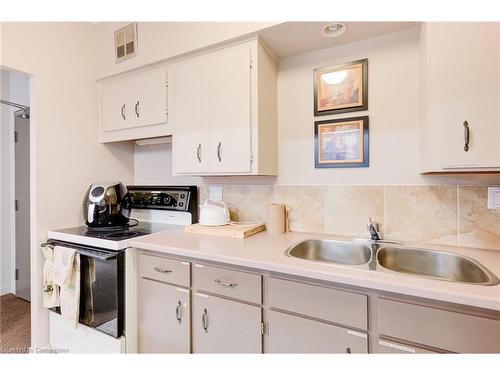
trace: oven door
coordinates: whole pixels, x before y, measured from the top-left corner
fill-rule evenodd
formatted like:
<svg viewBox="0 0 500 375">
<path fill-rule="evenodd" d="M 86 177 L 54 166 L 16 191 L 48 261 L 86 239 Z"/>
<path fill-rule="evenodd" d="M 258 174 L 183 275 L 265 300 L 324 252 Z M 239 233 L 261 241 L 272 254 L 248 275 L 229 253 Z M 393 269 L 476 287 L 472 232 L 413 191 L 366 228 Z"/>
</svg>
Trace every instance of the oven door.
<svg viewBox="0 0 500 375">
<path fill-rule="evenodd" d="M 106 259 L 80 254 L 81 285 L 80 294 L 80 323 L 96 329 L 114 337 L 119 337 L 123 335 L 124 325 L 124 252 L 118 252 L 114 258 Z"/>
<path fill-rule="evenodd" d="M 124 313 L 124 279 L 125 255 L 124 251 L 116 252 L 98 248 L 83 247 L 77 244 L 49 240 L 46 245 L 53 246 L 57 245 L 74 248 L 80 257 L 80 311 L 79 322 L 90 327 L 117 338 L 123 336 L 125 318 Z M 49 309 L 60 314 L 60 307 Z"/>
</svg>

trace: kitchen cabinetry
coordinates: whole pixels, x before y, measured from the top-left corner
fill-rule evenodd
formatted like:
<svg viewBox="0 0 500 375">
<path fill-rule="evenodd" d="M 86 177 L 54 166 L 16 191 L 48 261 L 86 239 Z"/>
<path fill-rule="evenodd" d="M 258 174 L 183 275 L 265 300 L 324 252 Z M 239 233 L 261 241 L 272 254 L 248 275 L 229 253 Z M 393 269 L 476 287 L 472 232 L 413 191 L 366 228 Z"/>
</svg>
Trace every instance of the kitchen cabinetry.
<svg viewBox="0 0 500 375">
<path fill-rule="evenodd" d="M 109 142 L 171 135 L 171 131 L 168 122 L 167 79 L 167 68 L 159 68 L 104 80 L 99 82 L 100 96 L 100 112 L 101 142 Z"/>
<path fill-rule="evenodd" d="M 287 313 L 273 311 L 271 310 L 268 315 L 268 331 L 266 339 L 266 353 L 368 353 L 368 347 L 367 334 L 332 325 L 306 318 L 292 315 Z"/>
<path fill-rule="evenodd" d="M 140 254 L 137 258 L 137 329 L 138 333 L 137 344 L 139 353 L 190 353 L 191 347 L 190 333 L 191 319 L 190 292 L 190 263 L 184 261 L 145 254 Z"/>
<path fill-rule="evenodd" d="M 500 316 L 498 311 L 486 310 L 372 290 L 306 279 L 291 275 L 278 275 L 273 272 L 239 268 L 219 263 L 188 261 L 181 257 L 174 259 L 139 251 L 137 269 L 137 324 L 134 328 L 126 327 L 126 332 L 137 332 L 139 352 L 184 353 L 317 353 L 433 353 L 447 352 L 468 353 L 500 353 Z"/>
<path fill-rule="evenodd" d="M 500 321 L 495 319 L 467 314 L 416 304 L 380 298 L 378 302 L 378 329 L 380 334 L 448 351 L 462 353 L 500 353 Z"/>
<path fill-rule="evenodd" d="M 277 85 L 275 61 L 265 47 L 256 39 L 242 44 L 225 48 L 176 63 L 169 70 L 170 119 L 173 124 L 173 144 L 172 149 L 174 174 L 183 175 L 275 175 L 277 170 L 276 144 L 277 140 Z"/>
<path fill-rule="evenodd" d="M 421 172 L 443 172 L 500 170 L 500 23 L 430 23 L 422 23 L 421 34 L 421 118 L 420 145 Z"/>
<path fill-rule="evenodd" d="M 368 326 L 367 321 L 367 296 L 360 294 L 277 278 L 270 277 L 266 286 L 269 307 L 266 351 L 276 353 L 368 353 L 368 335 L 364 332 L 334 325 L 334 323 L 366 330 Z"/>
<path fill-rule="evenodd" d="M 140 278 L 138 288 L 139 288 L 138 301 L 138 351 L 141 353 L 190 353 L 190 306 L 189 289 L 180 288 L 157 281 L 144 278 Z"/>
<path fill-rule="evenodd" d="M 262 338 L 261 325 L 262 319 L 261 307 L 196 292 L 193 298 L 193 326 L 192 331 L 193 349 L 193 353 L 262 353 Z"/>
</svg>

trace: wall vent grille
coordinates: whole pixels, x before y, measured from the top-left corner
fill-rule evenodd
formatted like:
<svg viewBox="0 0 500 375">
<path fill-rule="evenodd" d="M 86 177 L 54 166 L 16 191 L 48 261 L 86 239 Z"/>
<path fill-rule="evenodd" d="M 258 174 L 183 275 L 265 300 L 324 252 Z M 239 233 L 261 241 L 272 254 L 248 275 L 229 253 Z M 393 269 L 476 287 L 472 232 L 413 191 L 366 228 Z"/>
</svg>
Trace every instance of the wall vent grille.
<svg viewBox="0 0 500 375">
<path fill-rule="evenodd" d="M 138 36 L 137 29 L 137 23 L 132 23 L 114 32 L 115 42 L 115 53 L 116 63 L 121 62 L 137 55 L 137 42 Z"/>
</svg>

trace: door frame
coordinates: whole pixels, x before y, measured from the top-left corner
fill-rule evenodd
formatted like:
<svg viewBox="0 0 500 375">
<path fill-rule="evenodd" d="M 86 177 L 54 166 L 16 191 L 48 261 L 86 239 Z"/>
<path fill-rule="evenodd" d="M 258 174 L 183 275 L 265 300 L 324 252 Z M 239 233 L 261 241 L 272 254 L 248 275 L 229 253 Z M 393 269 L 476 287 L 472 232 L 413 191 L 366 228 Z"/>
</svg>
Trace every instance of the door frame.
<svg viewBox="0 0 500 375">
<path fill-rule="evenodd" d="M 37 110 L 36 101 L 34 97 L 36 82 L 36 77 L 32 73 L 13 68 L 5 65 L 0 65 L 0 68 L 7 70 L 24 74 L 29 77 L 30 129 L 30 237 L 30 292 L 31 346 L 32 348 L 48 345 L 49 317 L 48 311 L 43 306 L 42 294 L 39 280 L 42 280 L 43 268 L 42 255 L 39 250 L 38 239 L 37 200 L 37 187 L 38 183 L 37 174 Z M 13 189 L 12 191 L 15 195 L 15 153 L 14 144 L 12 141 L 9 153 L 11 158 L 10 163 L 10 174 L 11 182 Z M 15 292 L 15 225 L 10 234 L 13 241 L 11 251 L 14 256 L 11 265 L 13 271 L 12 278 L 13 283 L 11 287 Z M 15 221 L 15 216 L 14 197 L 11 201 L 11 219 Z M 9 135 L 13 140 L 14 134 L 14 122 L 12 120 L 9 131 Z"/>
</svg>

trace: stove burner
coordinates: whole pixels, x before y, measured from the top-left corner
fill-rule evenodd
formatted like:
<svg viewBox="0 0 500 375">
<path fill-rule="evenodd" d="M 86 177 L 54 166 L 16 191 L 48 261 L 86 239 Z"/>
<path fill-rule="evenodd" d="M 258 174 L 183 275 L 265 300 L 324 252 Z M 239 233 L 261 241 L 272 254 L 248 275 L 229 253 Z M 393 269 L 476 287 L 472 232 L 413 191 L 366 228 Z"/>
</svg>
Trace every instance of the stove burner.
<svg viewBox="0 0 500 375">
<path fill-rule="evenodd" d="M 102 238 L 115 239 L 126 239 L 141 235 L 143 235 L 144 234 L 136 231 L 132 231 L 124 230 L 126 231 L 122 231 L 112 232 L 107 234 Z"/>
<path fill-rule="evenodd" d="M 135 221 L 131 223 L 130 222 L 124 225 L 111 226 L 103 227 L 91 227 L 87 226 L 87 230 L 90 232 L 108 232 L 121 230 L 124 231 L 134 227 L 138 225 L 138 221 L 134 219 L 130 219 Z"/>
</svg>

